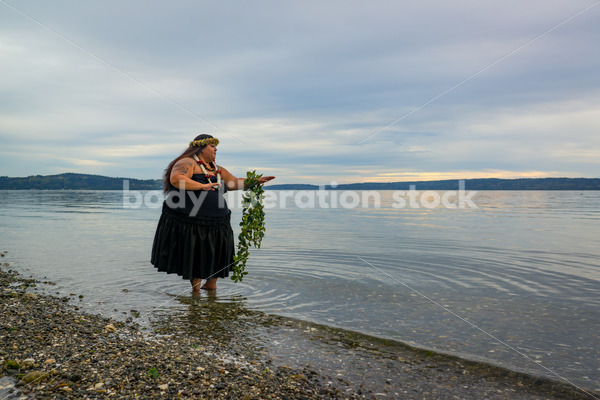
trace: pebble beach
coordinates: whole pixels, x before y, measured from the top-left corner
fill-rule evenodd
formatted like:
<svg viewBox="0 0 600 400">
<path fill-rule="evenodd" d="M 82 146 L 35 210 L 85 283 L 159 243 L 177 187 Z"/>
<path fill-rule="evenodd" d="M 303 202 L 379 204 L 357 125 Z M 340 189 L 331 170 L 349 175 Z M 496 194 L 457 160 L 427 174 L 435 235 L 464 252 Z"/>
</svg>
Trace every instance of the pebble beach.
<svg viewBox="0 0 600 400">
<path fill-rule="evenodd" d="M 195 302 L 193 297 L 183 299 L 189 306 L 189 313 L 183 316 L 157 314 L 150 328 L 137 324 L 134 318 L 118 321 L 84 312 L 77 307 L 77 296 L 61 297 L 39 290 L 40 286 L 51 286 L 52 282 L 41 282 L 21 276 L 6 263 L 0 263 L 0 399 L 174 399 L 178 398 L 227 399 L 571 399 L 594 399 L 598 394 L 580 390 L 570 385 L 531 376 L 488 365 L 430 352 L 349 332 L 266 314 L 216 302 Z M 314 363 L 301 365 L 293 361 L 295 353 L 313 354 Z"/>
</svg>

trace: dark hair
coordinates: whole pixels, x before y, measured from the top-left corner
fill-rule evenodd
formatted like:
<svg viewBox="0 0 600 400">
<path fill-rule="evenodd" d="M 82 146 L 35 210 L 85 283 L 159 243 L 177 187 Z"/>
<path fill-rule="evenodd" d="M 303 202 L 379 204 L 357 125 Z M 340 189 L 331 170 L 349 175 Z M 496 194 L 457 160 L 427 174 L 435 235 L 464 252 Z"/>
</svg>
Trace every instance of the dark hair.
<svg viewBox="0 0 600 400">
<path fill-rule="evenodd" d="M 163 191 L 167 194 L 171 188 L 170 177 L 173 167 L 177 162 L 183 158 L 187 158 L 199 153 L 207 146 L 203 146 L 201 147 L 189 147 L 180 155 L 172 161 L 164 171 L 163 182 Z M 200 134 L 193 139 L 194 141 L 209 138 L 213 138 L 213 136 L 206 134 Z"/>
</svg>

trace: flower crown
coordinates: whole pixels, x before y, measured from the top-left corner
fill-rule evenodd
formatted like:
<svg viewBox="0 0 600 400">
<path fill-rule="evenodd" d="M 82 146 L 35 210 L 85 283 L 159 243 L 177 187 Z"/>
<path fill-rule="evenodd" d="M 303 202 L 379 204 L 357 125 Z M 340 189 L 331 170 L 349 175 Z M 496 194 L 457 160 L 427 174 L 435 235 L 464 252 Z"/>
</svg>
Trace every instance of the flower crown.
<svg viewBox="0 0 600 400">
<path fill-rule="evenodd" d="M 210 144 L 211 145 L 215 145 L 215 146 L 219 144 L 219 140 L 216 138 L 204 138 L 206 139 L 195 140 L 190 142 L 189 146 L 192 147 L 203 147 Z"/>
</svg>

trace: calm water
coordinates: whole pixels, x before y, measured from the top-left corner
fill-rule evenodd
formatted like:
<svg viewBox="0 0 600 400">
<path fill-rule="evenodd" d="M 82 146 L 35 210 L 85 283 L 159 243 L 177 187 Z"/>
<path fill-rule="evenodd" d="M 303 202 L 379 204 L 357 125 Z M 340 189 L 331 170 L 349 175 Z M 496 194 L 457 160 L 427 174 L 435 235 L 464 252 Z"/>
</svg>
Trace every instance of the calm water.
<svg viewBox="0 0 600 400">
<path fill-rule="evenodd" d="M 287 201 L 286 206 L 267 209 L 267 235 L 260 250 L 254 251 L 248 264 L 249 275 L 241 284 L 220 280 L 217 300 L 242 299 L 246 307 L 370 334 L 560 380 L 565 379 L 584 388 L 600 389 L 600 192 L 479 192 L 473 199 L 477 209 L 394 209 L 393 191 L 381 191 L 381 207 L 346 209 L 300 208 Z M 24 274 L 57 282 L 52 290 L 62 295 L 83 294 L 85 299 L 78 301 L 85 310 L 120 318 L 128 316 L 133 309 L 145 316 L 158 309 L 182 310 L 174 296 L 189 294 L 189 283 L 176 276 L 157 273 L 149 263 L 150 248 L 160 209 L 145 205 L 140 208 L 124 208 L 121 191 L 0 191 L 0 250 L 9 250 L 6 260 Z M 233 207 L 234 231 L 240 218 L 240 209 Z"/>
</svg>

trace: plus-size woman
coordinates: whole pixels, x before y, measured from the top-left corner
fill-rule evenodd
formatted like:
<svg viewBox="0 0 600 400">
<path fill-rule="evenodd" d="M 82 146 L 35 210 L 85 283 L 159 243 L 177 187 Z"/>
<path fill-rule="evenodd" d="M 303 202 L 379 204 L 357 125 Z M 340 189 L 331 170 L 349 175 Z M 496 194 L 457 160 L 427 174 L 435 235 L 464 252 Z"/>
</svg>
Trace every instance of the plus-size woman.
<svg viewBox="0 0 600 400">
<path fill-rule="evenodd" d="M 202 289 L 215 290 L 217 279 L 227 277 L 232 268 L 234 252 L 234 240 L 230 220 L 231 213 L 223 196 L 229 190 L 244 189 L 244 179 L 236 177 L 224 168 L 215 163 L 219 140 L 209 135 L 202 134 L 196 137 L 185 151 L 170 163 L 165 172 L 163 180 L 164 191 L 167 195 L 157 227 L 152 248 L 151 262 L 159 271 L 176 274 L 190 280 L 194 293 Z M 273 176 L 259 178 L 260 184 L 273 180 Z M 206 280 L 203 286 L 201 280 Z"/>
</svg>

